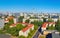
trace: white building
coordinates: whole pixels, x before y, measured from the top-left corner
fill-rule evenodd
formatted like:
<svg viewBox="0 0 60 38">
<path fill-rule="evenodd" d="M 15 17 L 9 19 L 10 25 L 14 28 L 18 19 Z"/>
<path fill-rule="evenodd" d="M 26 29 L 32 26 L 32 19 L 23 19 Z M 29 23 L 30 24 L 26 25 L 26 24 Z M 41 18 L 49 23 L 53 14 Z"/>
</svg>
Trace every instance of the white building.
<svg viewBox="0 0 60 38">
<path fill-rule="evenodd" d="M 39 19 L 29 19 L 30 21 L 30 23 L 36 21 L 43 21 L 43 19 L 41 18 Z M 28 19 L 23 19 L 23 23 L 26 23 L 24 22 Z"/>
<path fill-rule="evenodd" d="M 8 18 L 5 18 L 4 23 L 8 23 L 9 22 Z"/>
<path fill-rule="evenodd" d="M 41 28 L 43 32 L 45 29 L 46 31 L 46 29 L 48 25 L 48 23 L 43 23 Z"/>
<path fill-rule="evenodd" d="M 58 21 L 58 18 L 52 18 L 53 21 L 56 22 Z"/>
<path fill-rule="evenodd" d="M 49 27 L 53 25 L 54 28 L 55 26 L 55 22 L 47 22 L 46 24 L 46 22 L 42 24 L 42 29 L 41 27 L 42 31 L 46 30 L 47 27 L 49 26 Z"/>
<path fill-rule="evenodd" d="M 53 25 L 54 28 L 55 26 L 55 22 L 50 22 L 48 23 L 50 27 L 51 26 Z"/>
<path fill-rule="evenodd" d="M 0 29 L 4 27 L 4 19 L 0 19 Z"/>
<path fill-rule="evenodd" d="M 34 25 L 33 24 L 29 24 L 26 28 L 24 28 L 20 31 L 19 32 L 19 36 L 23 35 L 23 36 L 27 37 L 29 32 L 30 32 L 30 29 L 34 30 Z"/>
<path fill-rule="evenodd" d="M 15 18 L 13 20 L 15 25 L 17 23 L 17 19 Z"/>
<path fill-rule="evenodd" d="M 24 14 L 22 13 L 20 13 L 20 16 L 24 16 Z"/>
</svg>

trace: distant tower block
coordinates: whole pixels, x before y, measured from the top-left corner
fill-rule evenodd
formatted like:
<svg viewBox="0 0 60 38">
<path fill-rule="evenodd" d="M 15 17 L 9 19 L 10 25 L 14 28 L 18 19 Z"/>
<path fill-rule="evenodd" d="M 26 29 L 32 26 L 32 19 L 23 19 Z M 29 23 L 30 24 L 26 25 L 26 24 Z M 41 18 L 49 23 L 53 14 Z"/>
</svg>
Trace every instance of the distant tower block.
<svg viewBox="0 0 60 38">
<path fill-rule="evenodd" d="M 12 16 L 11 12 L 10 14 L 9 12 L 9 16 Z"/>
<path fill-rule="evenodd" d="M 15 17 L 13 20 L 14 20 L 14 24 L 18 23 L 17 22 Z"/>
</svg>

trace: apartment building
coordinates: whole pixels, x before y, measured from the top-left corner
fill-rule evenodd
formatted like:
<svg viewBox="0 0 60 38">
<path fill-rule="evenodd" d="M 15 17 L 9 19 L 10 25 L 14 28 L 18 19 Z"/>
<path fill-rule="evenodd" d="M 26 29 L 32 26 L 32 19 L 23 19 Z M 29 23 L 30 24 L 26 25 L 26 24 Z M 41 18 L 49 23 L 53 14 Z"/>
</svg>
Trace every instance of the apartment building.
<svg viewBox="0 0 60 38">
<path fill-rule="evenodd" d="M 19 36 L 23 35 L 23 36 L 27 37 L 29 32 L 30 32 L 30 29 L 34 30 L 34 25 L 32 24 L 28 24 L 28 26 L 19 31 Z"/>
<path fill-rule="evenodd" d="M 4 19 L 1 19 L 0 17 L 0 29 L 4 27 Z"/>
<path fill-rule="evenodd" d="M 47 27 L 49 26 L 49 27 L 53 25 L 54 28 L 55 26 L 55 22 L 46 22 L 44 23 L 43 23 L 41 28 L 43 32 L 45 30 L 46 30 Z"/>
</svg>

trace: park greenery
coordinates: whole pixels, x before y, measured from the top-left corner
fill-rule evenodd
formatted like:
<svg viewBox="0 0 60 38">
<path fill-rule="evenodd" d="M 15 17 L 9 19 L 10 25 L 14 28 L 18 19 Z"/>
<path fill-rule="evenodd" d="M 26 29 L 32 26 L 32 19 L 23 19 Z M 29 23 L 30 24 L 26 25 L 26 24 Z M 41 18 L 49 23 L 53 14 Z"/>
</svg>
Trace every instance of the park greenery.
<svg viewBox="0 0 60 38">
<path fill-rule="evenodd" d="M 19 35 L 19 31 L 23 29 L 25 27 L 21 24 L 17 24 L 16 27 L 10 28 L 7 30 L 7 34 L 8 33 L 14 36 L 18 36 Z"/>
<path fill-rule="evenodd" d="M 17 37 L 20 38 L 25 38 L 27 37 L 20 35 L 22 36 Z"/>
<path fill-rule="evenodd" d="M 51 26 L 49 26 L 48 25 L 47 30 L 55 30 L 55 26 L 54 28 L 52 24 Z"/>
<path fill-rule="evenodd" d="M 56 24 L 56 30 L 60 32 L 60 20 L 58 20 Z"/>
<path fill-rule="evenodd" d="M 14 27 L 10 28 L 10 26 L 13 22 L 13 20 L 10 20 L 10 22 L 5 24 L 4 29 L 3 27 L 3 32 L 1 29 L 0 32 L 1 33 L 3 33 L 4 30 L 4 33 L 7 33 L 12 35 L 13 36 L 18 36 L 19 35 L 19 31 L 23 29 L 24 27 L 26 27 L 21 24 L 17 24 L 16 27 Z"/>
<path fill-rule="evenodd" d="M 17 24 L 16 27 L 17 30 L 19 31 L 25 27 L 26 26 L 24 26 L 21 24 Z"/>
<path fill-rule="evenodd" d="M 49 17 L 48 22 L 52 22 L 54 21 L 50 18 Z"/>
<path fill-rule="evenodd" d="M 33 24 L 39 26 L 41 26 L 43 22 L 41 21 L 33 21 L 35 22 L 30 22 Z"/>
<path fill-rule="evenodd" d="M 9 23 L 10 25 L 14 23 L 13 19 L 9 20 Z"/>
<path fill-rule="evenodd" d="M 5 34 L 5 32 L 4 31 L 0 29 L 0 34 Z"/>
</svg>

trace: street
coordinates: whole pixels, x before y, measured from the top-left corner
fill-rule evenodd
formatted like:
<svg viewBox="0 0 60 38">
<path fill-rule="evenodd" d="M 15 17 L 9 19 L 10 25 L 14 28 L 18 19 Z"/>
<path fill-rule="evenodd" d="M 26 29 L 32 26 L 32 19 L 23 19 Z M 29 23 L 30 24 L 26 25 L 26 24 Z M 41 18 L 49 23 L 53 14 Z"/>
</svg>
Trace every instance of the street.
<svg viewBox="0 0 60 38">
<path fill-rule="evenodd" d="M 36 33 L 33 38 L 38 38 L 39 35 L 41 31 L 41 27 L 39 27 L 37 32 Z"/>
</svg>

